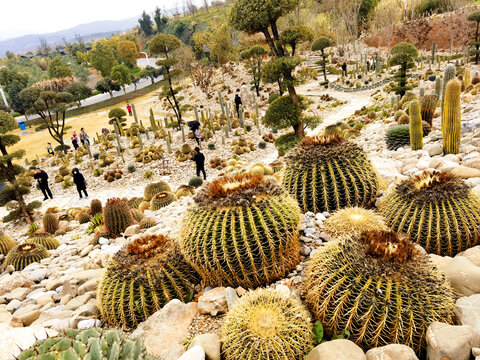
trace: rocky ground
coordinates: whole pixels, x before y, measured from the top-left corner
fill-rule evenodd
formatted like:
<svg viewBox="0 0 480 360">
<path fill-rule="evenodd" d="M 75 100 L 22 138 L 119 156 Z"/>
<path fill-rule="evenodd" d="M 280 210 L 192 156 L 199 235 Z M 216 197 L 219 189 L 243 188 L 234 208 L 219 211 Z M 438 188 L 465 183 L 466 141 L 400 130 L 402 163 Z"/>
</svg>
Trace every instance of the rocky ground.
<svg viewBox="0 0 480 360">
<path fill-rule="evenodd" d="M 177 239 L 183 214 L 193 203 L 192 197 L 184 197 L 157 212 L 145 211 L 145 215 L 154 218 L 158 225 L 142 231 L 136 224 L 126 230 L 124 236 L 114 239 L 100 238 L 97 245 L 92 242 L 92 235 L 85 234 L 88 224 L 80 224 L 76 221 L 61 222 L 60 227 L 65 230 L 65 235 L 58 236 L 61 246 L 50 252 L 51 256 L 20 271 L 7 267 L 0 278 L 0 359 L 11 359 L 37 339 L 62 332 L 69 328 L 84 329 L 102 325 L 96 303 L 96 286 L 111 257 L 125 244 L 141 235 L 161 233 Z M 424 149 L 412 152 L 408 146 L 394 151 L 387 150 L 384 139 L 387 129 L 393 123 L 391 110 L 385 118 L 380 116 L 362 129 L 361 136 L 353 140 L 368 153 L 373 164 L 385 182 L 385 192 L 397 181 L 423 170 L 432 169 L 447 171 L 462 177 L 475 193 L 480 193 L 480 98 L 465 93 L 462 98 L 462 143 L 460 154 L 443 156 L 440 117 L 435 118 L 433 131 L 424 138 Z M 149 353 L 165 360 L 192 359 L 220 359 L 220 346 L 219 337 L 223 316 L 246 290 L 241 288 L 204 288 L 200 286 L 195 301 L 185 304 L 175 299 L 139 326 L 132 334 L 142 338 Z M 458 295 L 457 310 L 460 326 L 434 323 L 427 332 L 429 360 L 468 359 L 471 353 L 480 358 L 480 261 L 480 245 L 452 258 L 430 255 L 432 261 L 443 271 Z M 136 163 L 136 171 L 128 175 L 125 167 L 134 162 L 134 151 L 128 147 L 130 140 L 123 138 L 122 144 L 126 149 L 124 163 L 118 159 L 110 167 L 124 170 L 123 179 L 108 183 L 101 177 L 87 176 L 90 197 L 79 202 L 74 188 L 64 189 L 59 186 L 53 187 L 55 198 L 44 203 L 36 217 L 37 223 L 41 220 L 41 213 L 52 207 L 63 209 L 76 206 L 87 206 L 92 198 L 99 198 L 103 202 L 112 196 L 129 197 L 142 196 L 145 184 L 154 181 L 145 179 L 145 172 L 154 172 L 153 178 L 167 181 L 173 189 L 187 182 L 194 174 L 194 166 L 188 161 L 179 164 L 163 143 L 165 159 L 169 160 L 169 172 L 164 171 L 161 160 L 150 164 Z M 321 88 L 313 82 L 300 88 L 300 92 L 315 100 L 314 108 L 322 112 L 325 123 L 310 133 L 320 133 L 324 127 L 353 115 L 356 110 L 376 104 L 389 108 L 388 94 L 383 94 L 382 101 L 372 97 L 377 90 L 348 94 Z M 301 231 L 300 264 L 286 277 L 269 286 L 288 296 L 303 296 L 306 265 L 315 253 L 332 239 L 324 230 L 324 221 L 331 215 L 327 213 L 305 213 L 302 218 Z M 412 350 L 402 345 L 391 345 L 365 352 L 347 340 L 337 340 L 319 345 L 306 359 L 417 359 Z M 216 156 L 227 159 L 233 155 L 229 143 L 234 138 L 232 134 L 223 146 L 222 133 L 217 132 L 211 142 L 216 144 L 213 150 L 203 146 L 207 161 Z M 273 144 L 267 143 L 266 149 L 258 149 L 239 157 L 247 164 L 257 161 L 273 162 L 278 155 Z M 20 242 L 25 241 L 26 223 L 2 224 L 3 230 Z M 256 146 L 268 129 L 255 127 L 252 120 L 248 120 L 253 130 L 242 135 Z M 200 103 L 208 102 L 209 107 L 219 112 L 215 100 L 199 93 L 199 89 L 191 89 Z M 96 166 L 87 157 L 78 166 L 85 175 L 90 174 Z M 336 101 L 342 102 L 338 107 L 331 107 L 319 97 L 327 93 Z M 173 152 L 183 144 L 180 131 L 173 134 Z M 206 167 L 209 180 L 224 171 Z M 54 176 L 60 165 L 52 166 L 47 162 L 43 167 Z M 421 86 L 431 93 L 433 84 L 422 81 Z M 28 200 L 39 199 L 40 193 L 35 189 Z M 231 77 L 229 86 L 234 87 L 235 79 Z M 261 114 L 265 109 L 265 98 L 261 105 Z M 155 142 L 144 138 L 144 145 Z M 98 150 L 92 146 L 92 153 Z"/>
</svg>

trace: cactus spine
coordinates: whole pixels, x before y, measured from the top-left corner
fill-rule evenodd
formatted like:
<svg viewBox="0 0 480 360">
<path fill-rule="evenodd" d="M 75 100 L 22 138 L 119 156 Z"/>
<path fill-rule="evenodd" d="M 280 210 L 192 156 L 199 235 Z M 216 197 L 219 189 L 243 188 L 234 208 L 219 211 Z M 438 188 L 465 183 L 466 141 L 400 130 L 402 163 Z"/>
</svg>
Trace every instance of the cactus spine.
<svg viewBox="0 0 480 360">
<path fill-rule="evenodd" d="M 427 122 L 431 127 L 433 123 L 433 119 L 435 112 L 438 99 L 436 96 L 432 95 L 427 95 L 422 99 L 421 104 L 421 115 L 422 121 L 423 121 Z"/>
<path fill-rule="evenodd" d="M 26 243 L 31 243 L 42 246 L 48 250 L 53 250 L 57 248 L 60 244 L 58 240 L 56 238 L 45 232 L 46 233 L 39 233 L 35 234 L 26 240 Z"/>
<path fill-rule="evenodd" d="M 58 219 L 56 215 L 52 213 L 48 213 L 44 215 L 43 220 L 43 227 L 45 231 L 51 234 L 53 234 L 57 231 L 59 227 L 59 223 Z"/>
<path fill-rule="evenodd" d="M 460 81 L 454 79 L 447 84 L 445 98 L 445 102 L 443 110 L 442 119 L 443 146 L 444 154 L 458 154 L 461 140 L 461 107 L 460 96 L 462 85 Z"/>
<path fill-rule="evenodd" d="M 410 119 L 410 144 L 413 151 L 419 150 L 423 148 L 423 131 L 421 114 L 420 110 L 420 106 L 418 101 L 413 101 L 410 105 L 409 109 Z"/>
<path fill-rule="evenodd" d="M 155 195 L 161 192 L 171 192 L 171 190 L 170 186 L 166 183 L 162 181 L 160 181 L 155 183 L 151 183 L 146 186 L 144 190 L 144 200 L 149 202 Z"/>
<path fill-rule="evenodd" d="M 176 198 L 174 194 L 170 192 L 161 192 L 157 194 L 151 199 L 150 206 L 150 210 L 152 211 L 156 211 L 171 204 L 172 202 L 176 201 Z"/>
<path fill-rule="evenodd" d="M 11 237 L 4 233 L 0 233 L 0 254 L 7 255 L 8 252 L 15 246 L 15 242 Z"/>
<path fill-rule="evenodd" d="M 130 209 L 128 205 L 125 201 L 118 198 L 112 198 L 107 201 L 103 210 L 103 219 L 105 227 L 110 236 L 114 237 L 119 235 L 128 227 L 133 224 L 133 217 L 131 213 Z"/>
</svg>

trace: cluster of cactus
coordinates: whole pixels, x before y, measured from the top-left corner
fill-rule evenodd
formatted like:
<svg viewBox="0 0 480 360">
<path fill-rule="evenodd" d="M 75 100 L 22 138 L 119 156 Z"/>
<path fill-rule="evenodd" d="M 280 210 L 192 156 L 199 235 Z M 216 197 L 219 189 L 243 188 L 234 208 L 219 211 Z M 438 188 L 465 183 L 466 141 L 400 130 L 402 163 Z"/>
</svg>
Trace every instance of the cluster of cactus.
<svg viewBox="0 0 480 360">
<path fill-rule="evenodd" d="M 374 211 L 358 207 L 352 207 L 350 208 L 345 208 L 337 211 L 328 218 L 325 222 L 325 232 L 331 236 L 336 238 L 359 233 L 366 231 L 372 230 L 387 229 L 384 218 Z"/>
<path fill-rule="evenodd" d="M 102 168 L 110 165 L 114 163 L 115 159 L 115 156 L 111 154 L 101 154 L 98 159 L 98 165 Z M 113 145 L 112 146 L 113 148 Z"/>
<path fill-rule="evenodd" d="M 44 246 L 43 247 L 48 250 L 53 250 L 60 246 L 60 242 L 54 237 L 50 234 L 46 232 L 39 231 L 30 237 L 26 240 L 26 243 L 38 245 Z"/>
<path fill-rule="evenodd" d="M 234 140 L 233 140 L 230 145 L 233 152 L 237 155 L 242 155 L 242 154 L 251 152 L 256 150 L 256 146 L 250 141 L 242 137 L 239 138 Z"/>
<path fill-rule="evenodd" d="M 286 156 L 284 173 L 282 183 L 284 187 L 298 202 L 304 212 L 311 211 L 316 213 L 327 211 L 331 212 L 345 207 L 362 206 L 368 207 L 374 203 L 379 191 L 379 185 L 378 176 L 363 150 L 353 143 L 336 134 L 332 136 L 308 137 L 301 141 L 299 145 Z"/>
<path fill-rule="evenodd" d="M 132 123 L 130 126 L 130 128 L 125 130 L 125 134 L 128 136 L 135 136 L 139 134 L 139 133 L 144 134 L 146 131 L 145 127 L 137 123 Z"/>
<path fill-rule="evenodd" d="M 419 355 L 425 347 L 427 327 L 434 321 L 453 324 L 454 320 L 455 297 L 449 283 L 430 261 L 428 255 L 420 248 L 405 238 L 389 230 L 376 230 L 352 235 L 329 244 L 316 254 L 307 270 L 306 291 L 306 302 L 316 320 L 321 321 L 328 336 L 332 336 L 348 330 L 352 337 L 351 339 L 365 349 L 375 348 L 393 343 L 399 343 L 412 347 Z"/>
<path fill-rule="evenodd" d="M 65 166 L 61 166 L 58 171 L 58 174 L 55 176 L 54 181 L 55 183 L 70 182 L 72 181 L 71 170 Z"/>
<path fill-rule="evenodd" d="M 189 159 L 189 155 L 195 150 L 188 144 L 183 144 L 180 149 L 177 150 L 175 154 L 177 161 L 182 162 L 186 161 Z"/>
<path fill-rule="evenodd" d="M 170 186 L 166 183 L 162 181 L 160 181 L 155 183 L 151 183 L 146 186 L 144 190 L 144 200 L 149 202 L 155 195 L 161 192 L 171 192 L 171 190 Z"/>
<path fill-rule="evenodd" d="M 404 147 L 410 144 L 410 125 L 396 125 L 389 128 L 386 133 L 385 140 L 387 147 L 387 149 L 392 150 L 396 150 L 401 147 Z"/>
<path fill-rule="evenodd" d="M 388 226 L 394 230 L 406 234 L 410 240 L 424 247 L 427 252 L 445 256 L 453 256 L 469 248 L 480 244 L 480 200 L 462 180 L 448 173 L 432 172 L 425 172 L 420 175 L 412 176 L 397 185 L 392 192 L 388 194 L 379 206 L 379 210 L 385 218 Z"/>
<path fill-rule="evenodd" d="M 281 360 L 286 359 L 297 360 L 304 359 L 305 355 L 310 351 L 314 344 L 310 315 L 299 299 L 289 297 L 285 298 L 281 293 L 271 289 L 257 289 L 246 294 L 236 302 L 234 306 L 228 313 L 222 326 L 222 334 L 223 354 L 226 360 L 255 360 L 260 359 Z"/>
<path fill-rule="evenodd" d="M 176 201 L 176 197 L 173 193 L 165 191 L 166 192 L 162 192 L 158 193 L 151 199 L 150 204 L 150 210 L 152 211 L 156 211 L 171 204 L 172 202 Z"/>
<path fill-rule="evenodd" d="M 248 174 L 255 175 L 273 175 L 274 173 L 272 167 L 261 162 L 255 162 L 248 167 L 245 172 Z"/>
<path fill-rule="evenodd" d="M 426 122 L 427 122 L 431 127 L 433 123 L 433 119 L 435 112 L 438 99 L 435 95 L 427 95 L 425 96 L 424 96 L 421 102 L 421 116 L 422 120 Z"/>
<path fill-rule="evenodd" d="M 461 87 L 461 81 L 454 79 L 447 83 L 445 92 L 442 116 L 442 126 L 443 144 L 444 154 L 458 154 L 461 140 L 461 103 L 460 99 Z"/>
<path fill-rule="evenodd" d="M 410 132 L 409 130 L 410 138 L 410 142 L 411 150 L 415 151 L 423 148 L 423 127 L 421 115 L 420 105 L 418 101 L 412 101 L 409 108 L 410 120 Z"/>
<path fill-rule="evenodd" d="M 164 155 L 163 156 L 164 151 L 161 145 L 156 146 L 152 145 L 140 151 L 135 154 L 135 161 L 137 162 L 141 162 L 145 164 L 150 163 L 150 162 L 163 159 Z"/>
<path fill-rule="evenodd" d="M 7 254 L 15 245 L 15 241 L 8 235 L 4 233 L 0 233 L 0 254 L 7 255 Z"/>
<path fill-rule="evenodd" d="M 55 233 L 59 228 L 59 223 L 58 219 L 56 215 L 52 213 L 46 213 L 43 217 L 43 229 L 47 232 L 51 234 L 55 234 Z"/>
<path fill-rule="evenodd" d="M 142 237 L 125 246 L 115 254 L 100 282 L 97 289 L 97 297 L 102 318 L 108 325 L 127 329 L 134 328 L 162 307 L 172 299 L 179 299 L 183 301 L 192 300 L 194 287 L 199 281 L 198 276 L 192 267 L 185 262 L 175 242 L 162 235 L 151 235 Z"/>
<path fill-rule="evenodd" d="M 267 133 L 269 134 L 264 134 L 262 137 L 263 141 L 267 142 L 268 143 L 274 143 L 276 139 L 274 135 L 272 134 L 274 133 Z"/>
<path fill-rule="evenodd" d="M 241 286 L 248 288 L 264 285 L 282 277 L 297 265 L 299 254 L 298 230 L 300 218 L 300 210 L 297 203 L 272 179 L 259 175 L 240 174 L 231 176 L 220 177 L 206 184 L 195 197 L 195 205 L 187 210 L 181 229 L 181 247 L 186 259 L 193 265 L 207 285 L 216 286 Z"/>
<path fill-rule="evenodd" d="M 232 158 L 227 161 L 227 166 L 224 170 L 225 175 L 226 174 L 229 174 L 234 173 L 239 171 L 247 165 L 247 163 L 243 161 L 237 160 Z"/>
<path fill-rule="evenodd" d="M 215 157 L 210 160 L 210 166 L 214 169 L 220 170 L 224 169 L 227 165 L 227 161 L 219 157 Z"/>
<path fill-rule="evenodd" d="M 133 217 L 131 213 L 130 209 L 128 205 L 124 200 L 117 198 L 112 198 L 107 201 L 104 207 L 103 212 L 103 220 L 106 230 L 112 237 L 120 235 L 126 228 L 133 224 Z"/>
<path fill-rule="evenodd" d="M 139 223 L 141 229 L 147 229 L 153 227 L 157 225 L 157 221 L 153 218 L 151 217 L 143 217 Z"/>
<path fill-rule="evenodd" d="M 90 208 L 90 214 L 93 216 L 97 214 L 101 214 L 103 210 L 102 204 L 100 200 L 96 199 L 94 199 L 91 201 Z"/>
<path fill-rule="evenodd" d="M 104 169 L 99 168 L 95 168 L 93 171 L 93 176 L 98 177 L 99 177 L 104 173 Z"/>
<path fill-rule="evenodd" d="M 194 186 L 186 185 L 182 185 L 180 186 L 179 186 L 175 193 L 176 198 L 179 199 L 182 197 L 191 196 L 195 195 L 196 191 Z"/>
<path fill-rule="evenodd" d="M 71 329 L 67 330 L 64 335 L 54 337 L 50 337 L 44 340 L 39 340 L 30 348 L 21 352 L 17 359 L 22 360 L 49 359 L 65 359 L 76 360 L 85 359 L 94 360 L 114 359 L 123 360 L 154 360 L 149 356 L 140 339 L 127 338 L 122 331 L 114 330 L 104 330 L 97 328 L 92 328 L 84 331 Z"/>
<path fill-rule="evenodd" d="M 103 174 L 104 180 L 109 181 L 107 182 L 112 182 L 116 180 L 122 179 L 123 173 L 122 171 L 118 169 L 113 169 L 115 170 L 110 170 L 106 172 Z"/>
<path fill-rule="evenodd" d="M 140 204 L 144 201 L 143 197 L 134 197 L 127 200 L 128 204 L 131 209 L 138 209 Z"/>
<path fill-rule="evenodd" d="M 48 251 L 41 245 L 30 243 L 22 243 L 24 244 L 19 244 L 12 248 L 8 253 L 5 260 L 5 266 L 12 265 L 16 271 L 21 271 L 27 266 L 34 262 L 38 262 L 43 259 L 49 257 Z"/>
</svg>

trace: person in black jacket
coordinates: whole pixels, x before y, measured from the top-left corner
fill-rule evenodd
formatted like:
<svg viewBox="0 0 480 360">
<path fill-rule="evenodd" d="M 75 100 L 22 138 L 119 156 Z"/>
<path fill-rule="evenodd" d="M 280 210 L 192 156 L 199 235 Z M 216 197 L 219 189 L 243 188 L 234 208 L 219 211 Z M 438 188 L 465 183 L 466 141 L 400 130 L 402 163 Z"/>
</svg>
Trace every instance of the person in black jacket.
<svg viewBox="0 0 480 360">
<path fill-rule="evenodd" d="M 242 100 L 238 93 L 235 96 L 234 101 L 235 105 L 235 109 L 238 117 L 240 117 L 240 105 L 243 105 Z M 237 92 L 239 91 L 238 89 Z"/>
<path fill-rule="evenodd" d="M 44 196 L 44 201 L 48 200 L 48 198 L 53 199 L 53 196 L 48 184 L 48 174 L 44 171 L 38 168 L 37 168 L 34 175 L 34 179 L 36 179 L 38 183 L 39 187 L 42 192 Z"/>
<path fill-rule="evenodd" d="M 77 167 L 72 170 L 73 180 L 77 188 L 78 194 L 79 192 L 80 199 L 82 199 L 82 190 L 85 195 L 85 197 L 88 197 L 88 194 L 86 190 L 86 185 L 84 177 L 79 171 Z"/>
<path fill-rule="evenodd" d="M 198 147 L 195 148 L 196 153 L 192 158 L 192 159 L 196 164 L 196 172 L 197 176 L 200 176 L 200 173 L 202 173 L 205 181 L 206 179 L 206 173 L 204 168 L 205 158 L 204 154 L 200 152 L 200 148 Z"/>
</svg>

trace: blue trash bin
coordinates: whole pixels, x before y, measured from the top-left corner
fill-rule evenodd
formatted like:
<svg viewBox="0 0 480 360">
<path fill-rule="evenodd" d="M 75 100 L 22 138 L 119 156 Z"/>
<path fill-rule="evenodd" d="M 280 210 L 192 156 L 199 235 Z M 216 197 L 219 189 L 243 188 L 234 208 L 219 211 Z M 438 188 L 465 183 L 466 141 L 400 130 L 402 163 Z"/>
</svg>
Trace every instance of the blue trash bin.
<svg viewBox="0 0 480 360">
<path fill-rule="evenodd" d="M 24 121 L 18 123 L 21 130 L 26 130 L 26 126 Z"/>
</svg>

